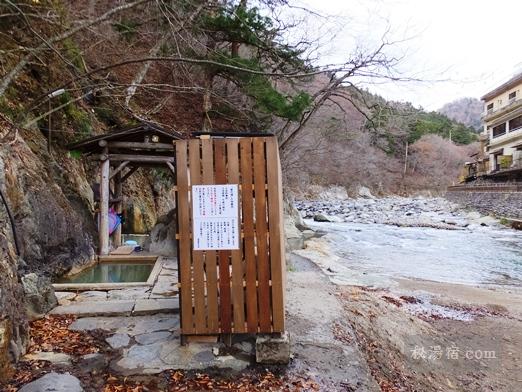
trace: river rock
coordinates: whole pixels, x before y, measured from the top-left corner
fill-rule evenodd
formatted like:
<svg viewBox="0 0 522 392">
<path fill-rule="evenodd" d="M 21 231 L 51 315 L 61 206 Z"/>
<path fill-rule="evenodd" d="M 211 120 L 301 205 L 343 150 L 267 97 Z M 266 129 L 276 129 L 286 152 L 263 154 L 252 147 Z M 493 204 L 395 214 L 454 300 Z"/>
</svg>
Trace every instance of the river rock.
<svg viewBox="0 0 522 392">
<path fill-rule="evenodd" d="M 330 222 L 330 218 L 323 214 L 317 214 L 312 218 L 317 222 Z"/>
<path fill-rule="evenodd" d="M 52 372 L 32 382 L 27 384 L 20 389 L 19 392 L 84 392 L 79 380 L 75 377 L 68 373 L 62 374 Z"/>
<path fill-rule="evenodd" d="M 292 251 L 298 249 L 304 249 L 304 238 L 303 234 L 295 225 L 293 221 L 287 216 L 285 216 L 284 225 L 284 231 L 286 239 L 286 251 Z"/>
<path fill-rule="evenodd" d="M 375 198 L 372 194 L 369 188 L 362 186 L 360 186 L 357 193 L 358 193 L 359 196 L 364 198 L 373 199 Z"/>
<path fill-rule="evenodd" d="M 37 275 L 33 272 L 22 277 L 21 280 L 25 296 L 27 309 L 29 314 L 34 316 L 43 314 L 48 312 L 58 305 L 58 302 L 54 292 L 54 289 L 49 278 Z"/>
</svg>

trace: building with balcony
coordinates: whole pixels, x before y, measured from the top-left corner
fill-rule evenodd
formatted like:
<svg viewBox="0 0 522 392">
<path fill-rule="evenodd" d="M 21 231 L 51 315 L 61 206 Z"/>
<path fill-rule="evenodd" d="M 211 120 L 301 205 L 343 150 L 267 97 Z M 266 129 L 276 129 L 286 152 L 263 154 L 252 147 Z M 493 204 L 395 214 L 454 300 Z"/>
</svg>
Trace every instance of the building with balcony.
<svg viewBox="0 0 522 392">
<path fill-rule="evenodd" d="M 481 153 L 477 160 L 478 166 L 482 165 L 482 173 L 477 174 L 498 177 L 512 176 L 516 177 L 522 175 L 522 72 L 486 94 L 481 98 L 484 102 L 485 112 L 483 116 L 484 130 L 481 136 Z"/>
</svg>

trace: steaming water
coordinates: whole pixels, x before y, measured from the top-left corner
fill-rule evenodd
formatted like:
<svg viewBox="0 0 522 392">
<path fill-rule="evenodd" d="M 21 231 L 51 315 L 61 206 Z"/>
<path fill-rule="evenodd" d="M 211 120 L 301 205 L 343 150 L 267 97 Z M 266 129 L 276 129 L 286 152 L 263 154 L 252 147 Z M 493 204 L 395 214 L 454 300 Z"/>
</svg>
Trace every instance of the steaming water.
<svg viewBox="0 0 522 392">
<path fill-rule="evenodd" d="M 472 229 L 454 230 L 444 230 L 428 228 L 411 228 L 377 224 L 343 223 L 321 223 L 306 221 L 313 228 L 328 232 L 321 240 L 328 242 L 329 251 L 336 255 L 334 263 L 329 266 L 333 280 L 339 283 L 373 285 L 380 286 L 398 277 L 414 278 L 453 283 L 490 286 L 520 286 L 522 282 L 522 232 L 499 228 L 476 226 Z"/>
</svg>

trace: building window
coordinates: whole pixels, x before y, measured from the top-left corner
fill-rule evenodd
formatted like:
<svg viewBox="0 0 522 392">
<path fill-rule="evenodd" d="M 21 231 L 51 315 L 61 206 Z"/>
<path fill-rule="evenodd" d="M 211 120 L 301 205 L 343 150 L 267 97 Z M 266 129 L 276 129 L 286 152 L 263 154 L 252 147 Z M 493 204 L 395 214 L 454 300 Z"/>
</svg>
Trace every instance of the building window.
<svg viewBox="0 0 522 392">
<path fill-rule="evenodd" d="M 501 136 L 505 134 L 506 132 L 506 123 L 503 123 L 497 126 L 492 129 L 492 134 L 493 138 Z"/>
<path fill-rule="evenodd" d="M 522 116 L 518 116 L 509 121 L 509 130 L 510 132 L 516 130 L 520 128 L 522 128 Z"/>
<path fill-rule="evenodd" d="M 512 92 L 511 92 L 508 97 L 510 102 L 514 100 L 515 100 L 517 93 L 516 91 Z"/>
<path fill-rule="evenodd" d="M 487 105 L 486 109 L 487 113 L 491 113 L 493 111 L 493 107 L 494 105 L 495 104 L 491 103 Z"/>
</svg>

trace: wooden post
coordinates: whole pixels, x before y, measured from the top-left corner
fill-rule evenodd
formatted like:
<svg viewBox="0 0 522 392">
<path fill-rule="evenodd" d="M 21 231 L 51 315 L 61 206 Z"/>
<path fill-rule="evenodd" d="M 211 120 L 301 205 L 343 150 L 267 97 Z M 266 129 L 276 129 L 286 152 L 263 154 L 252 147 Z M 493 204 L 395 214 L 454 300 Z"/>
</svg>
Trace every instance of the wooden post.
<svg viewBox="0 0 522 392">
<path fill-rule="evenodd" d="M 99 255 L 109 255 L 109 216 L 108 216 L 110 192 L 109 185 L 110 166 L 110 162 L 108 159 L 101 161 L 100 170 L 100 209 L 99 232 Z M 108 148 L 104 146 L 104 154 L 108 154 Z"/>
<path fill-rule="evenodd" d="M 121 171 L 116 173 L 114 180 L 115 182 L 115 196 L 118 201 L 116 202 L 115 209 L 118 214 L 121 214 L 123 210 L 123 197 L 121 175 Z M 122 225 L 121 223 L 116 229 L 114 233 L 113 240 L 115 247 L 121 246 L 122 242 Z"/>
</svg>

